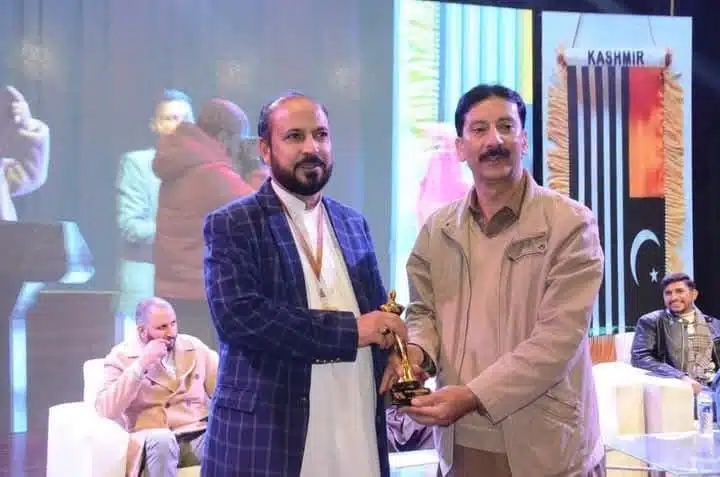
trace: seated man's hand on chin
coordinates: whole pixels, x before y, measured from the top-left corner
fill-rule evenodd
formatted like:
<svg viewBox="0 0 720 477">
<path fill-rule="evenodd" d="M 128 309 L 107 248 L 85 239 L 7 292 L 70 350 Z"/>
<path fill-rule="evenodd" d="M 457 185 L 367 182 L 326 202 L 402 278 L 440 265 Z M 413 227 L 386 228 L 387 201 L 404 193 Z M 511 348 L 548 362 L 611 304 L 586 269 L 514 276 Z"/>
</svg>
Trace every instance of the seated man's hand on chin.
<svg viewBox="0 0 720 477">
<path fill-rule="evenodd" d="M 138 360 L 140 370 L 144 373 L 148 372 L 151 367 L 161 364 L 162 359 L 166 357 L 169 351 L 168 346 L 169 342 L 163 339 L 155 339 L 148 342 L 144 345 L 143 350 Z"/>
</svg>

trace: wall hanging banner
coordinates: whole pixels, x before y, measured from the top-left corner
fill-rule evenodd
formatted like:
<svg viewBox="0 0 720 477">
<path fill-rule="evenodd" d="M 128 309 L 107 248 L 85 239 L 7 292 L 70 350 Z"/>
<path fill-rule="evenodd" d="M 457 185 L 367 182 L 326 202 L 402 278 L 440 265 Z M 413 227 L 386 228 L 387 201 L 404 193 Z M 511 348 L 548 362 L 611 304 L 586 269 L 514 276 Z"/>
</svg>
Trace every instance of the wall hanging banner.
<svg viewBox="0 0 720 477">
<path fill-rule="evenodd" d="M 672 54 L 661 48 L 593 49 L 571 48 L 557 54 L 556 77 L 548 92 L 547 134 L 551 144 L 547 161 L 549 186 L 585 204 L 595 212 L 607 264 L 593 325 L 609 329 L 616 325 L 618 315 L 634 322 L 642 314 L 662 306 L 659 282 L 666 272 L 686 270 L 679 252 L 685 228 L 683 117 L 684 94 L 677 75 L 671 72 Z"/>
<path fill-rule="evenodd" d="M 593 49 L 569 48 L 563 52 L 561 60 L 568 66 L 585 67 L 663 67 L 668 66 L 670 59 L 670 54 L 666 49 L 656 48 L 649 48 L 639 49 L 635 48 L 619 49 L 615 48 L 607 49 Z"/>
</svg>

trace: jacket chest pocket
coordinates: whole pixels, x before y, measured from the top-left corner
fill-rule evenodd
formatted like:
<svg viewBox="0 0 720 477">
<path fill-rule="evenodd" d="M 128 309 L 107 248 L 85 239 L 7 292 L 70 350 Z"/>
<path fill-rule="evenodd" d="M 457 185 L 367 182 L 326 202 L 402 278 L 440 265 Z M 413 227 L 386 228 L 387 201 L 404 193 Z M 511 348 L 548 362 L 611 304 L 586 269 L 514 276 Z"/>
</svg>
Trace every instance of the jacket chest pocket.
<svg viewBox="0 0 720 477">
<path fill-rule="evenodd" d="M 504 308 L 500 313 L 509 314 L 519 313 L 524 314 L 533 313 L 526 308 L 530 303 L 534 303 L 535 299 L 542 290 L 544 283 L 544 276 L 542 272 L 547 255 L 548 245 L 547 234 L 543 233 L 531 237 L 521 238 L 510 243 L 506 249 L 501 274 L 500 301 Z M 524 297 L 522 301 L 518 301 L 519 297 Z"/>
<path fill-rule="evenodd" d="M 544 258 L 548 247 L 548 241 L 546 233 L 537 236 L 519 239 L 510 243 L 506 250 L 506 257 L 514 264 L 522 263 L 536 257 Z"/>
</svg>

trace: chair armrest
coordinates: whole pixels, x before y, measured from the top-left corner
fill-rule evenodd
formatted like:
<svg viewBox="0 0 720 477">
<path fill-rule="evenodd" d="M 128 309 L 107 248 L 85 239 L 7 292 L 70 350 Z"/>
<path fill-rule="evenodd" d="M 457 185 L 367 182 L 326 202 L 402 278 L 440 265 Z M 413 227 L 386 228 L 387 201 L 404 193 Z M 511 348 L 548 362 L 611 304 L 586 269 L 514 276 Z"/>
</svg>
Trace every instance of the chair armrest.
<svg viewBox="0 0 720 477">
<path fill-rule="evenodd" d="M 695 431 L 694 422 L 694 395 L 691 385 L 675 378 L 666 378 L 647 375 L 643 377 L 646 426 L 646 433 L 677 432 Z"/>
<path fill-rule="evenodd" d="M 594 365 L 592 369 L 595 384 L 602 435 L 604 442 L 611 442 L 617 435 L 630 434 L 645 434 L 644 393 L 644 386 L 641 379 L 642 372 L 623 362 L 606 362 Z"/>
<path fill-rule="evenodd" d="M 74 402 L 52 406 L 49 410 L 47 456 L 47 477 L 125 477 L 126 469 L 126 458 L 129 439 L 129 434 L 116 422 L 101 417 L 90 404 L 82 402 Z"/>
</svg>

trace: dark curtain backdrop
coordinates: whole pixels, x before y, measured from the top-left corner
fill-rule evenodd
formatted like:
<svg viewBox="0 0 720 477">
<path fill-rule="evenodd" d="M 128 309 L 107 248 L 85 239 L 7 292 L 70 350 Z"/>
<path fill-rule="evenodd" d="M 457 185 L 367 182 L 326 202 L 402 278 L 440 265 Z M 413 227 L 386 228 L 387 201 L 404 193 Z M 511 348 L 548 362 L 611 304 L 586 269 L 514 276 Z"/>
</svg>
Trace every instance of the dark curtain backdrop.
<svg viewBox="0 0 720 477">
<path fill-rule="evenodd" d="M 241 105 L 252 119 L 254 129 L 260 105 L 282 92 L 293 88 L 318 97 L 329 108 L 337 163 L 329 194 L 367 213 L 377 243 L 383 274 L 388 277 L 390 232 L 389 202 L 391 182 L 393 17 L 392 2 L 385 0 L 203 0 L 1 0 L 0 5 L 0 85 L 13 84 L 25 94 L 35 116 L 50 124 L 52 140 L 51 162 L 48 183 L 38 191 L 17 201 L 19 215 L 23 220 L 44 221 L 70 220 L 78 223 L 95 256 L 97 274 L 88 286 L 95 289 L 114 289 L 118 241 L 114 219 L 115 203 L 114 182 L 119 158 L 125 151 L 153 146 L 154 137 L 147 127 L 156 99 L 164 88 L 180 88 L 192 96 L 195 107 L 214 96 L 223 96 Z"/>
</svg>

